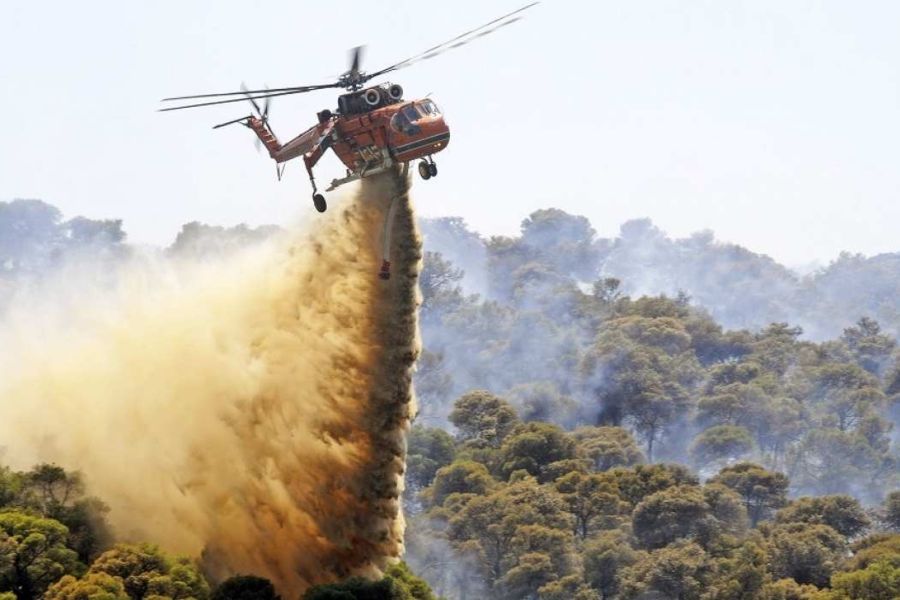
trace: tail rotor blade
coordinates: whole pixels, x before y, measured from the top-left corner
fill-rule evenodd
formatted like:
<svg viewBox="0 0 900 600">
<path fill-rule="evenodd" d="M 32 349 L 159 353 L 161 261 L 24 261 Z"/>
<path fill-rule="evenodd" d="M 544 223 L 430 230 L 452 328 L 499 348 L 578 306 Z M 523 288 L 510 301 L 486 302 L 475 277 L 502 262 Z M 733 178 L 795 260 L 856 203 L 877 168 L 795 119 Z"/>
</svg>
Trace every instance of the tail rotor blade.
<svg viewBox="0 0 900 600">
<path fill-rule="evenodd" d="M 262 116 L 262 113 L 258 104 L 251 94 L 250 95 L 244 82 L 242 82 L 240 87 L 242 91 L 251 103 L 255 110 L 258 116 Z"/>
</svg>

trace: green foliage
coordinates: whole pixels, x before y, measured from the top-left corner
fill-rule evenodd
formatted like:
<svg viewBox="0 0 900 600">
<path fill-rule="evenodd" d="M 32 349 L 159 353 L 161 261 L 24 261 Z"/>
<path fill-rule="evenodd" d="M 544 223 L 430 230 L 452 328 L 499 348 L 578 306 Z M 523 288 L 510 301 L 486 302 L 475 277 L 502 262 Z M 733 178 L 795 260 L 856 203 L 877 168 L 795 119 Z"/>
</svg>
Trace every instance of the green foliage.
<svg viewBox="0 0 900 600">
<path fill-rule="evenodd" d="M 635 507 L 633 515 L 633 527 L 635 536 L 643 547 L 650 549 L 657 549 L 668 545 L 681 538 L 691 537 L 698 534 L 709 509 L 702 492 L 699 488 L 691 486 L 674 486 L 647 496 Z"/>
<path fill-rule="evenodd" d="M 900 490 L 897 490 L 888 494 L 884 502 L 884 517 L 889 526 L 896 530 L 900 530 Z"/>
<path fill-rule="evenodd" d="M 690 451 L 692 456 L 697 464 L 702 465 L 712 462 L 734 460 L 749 454 L 754 445 L 750 432 L 744 427 L 732 425 L 717 425 L 707 429 L 696 436 Z"/>
<path fill-rule="evenodd" d="M 412 574 L 404 563 L 399 563 L 389 567 L 384 577 L 377 581 L 372 581 L 359 577 L 353 577 L 337 583 L 318 585 L 309 589 L 303 594 L 303 600 L 436 600 L 427 583 L 420 578 Z"/>
<path fill-rule="evenodd" d="M 780 523 L 819 523 L 827 525 L 842 535 L 848 537 L 852 537 L 861 533 L 871 522 L 862 508 L 858 500 L 846 495 L 836 495 L 819 497 L 804 497 L 793 501 L 777 513 L 776 520 Z"/>
<path fill-rule="evenodd" d="M 846 544 L 843 537 L 836 531 L 827 525 L 817 524 L 791 523 L 774 527 L 769 537 L 769 570 L 776 579 L 789 578 L 801 584 L 810 584 L 820 587 L 828 585 L 830 577 L 836 570 L 846 550 Z"/>
<path fill-rule="evenodd" d="M 457 428 L 459 439 L 477 447 L 498 447 L 518 424 L 518 418 L 513 408 L 504 400 L 486 391 L 478 390 L 467 393 L 454 402 L 454 408 L 449 417 L 452 424 Z"/>
<path fill-rule="evenodd" d="M 726 486 L 737 492 L 742 498 L 752 525 L 756 526 L 761 520 L 769 518 L 775 510 L 785 505 L 787 501 L 788 479 L 785 474 L 769 471 L 758 465 L 745 462 L 725 467 L 714 477 L 710 479 L 710 483 L 718 483 Z"/>
<path fill-rule="evenodd" d="M 626 429 L 619 427 L 579 427 L 572 432 L 572 437 L 576 440 L 579 453 L 592 461 L 594 470 L 605 471 L 615 467 L 629 467 L 643 462 L 644 458 L 633 437 Z"/>
<path fill-rule="evenodd" d="M 208 585 L 193 562 L 183 557 L 171 558 L 156 546 L 149 544 L 132 545 L 128 544 L 118 544 L 98 557 L 90 567 L 88 574 L 106 574 L 121 581 L 127 594 L 132 598 L 158 597 L 169 600 L 205 600 L 209 595 Z"/>
<path fill-rule="evenodd" d="M 645 555 L 632 566 L 625 569 L 622 578 L 620 597 L 624 600 L 636 599 L 649 592 L 656 592 L 668 598 L 677 598 L 687 600 L 699 600 L 712 571 L 712 565 L 709 557 L 703 549 L 695 543 L 683 541 L 660 549 Z"/>
<path fill-rule="evenodd" d="M 646 497 L 657 492 L 679 485 L 697 486 L 698 478 L 685 467 L 681 465 L 669 464 L 653 464 L 651 465 L 638 465 L 629 469 L 617 468 L 610 471 L 610 475 L 614 478 L 620 494 L 630 505 L 635 506 Z"/>
<path fill-rule="evenodd" d="M 217 586 L 210 596 L 210 600 L 280 600 L 271 581 L 261 577 L 249 575 L 236 575 L 227 579 Z"/>
<path fill-rule="evenodd" d="M 76 551 L 81 561 L 88 562 L 109 545 L 111 536 L 105 516 L 109 510 L 100 500 L 86 495 L 83 481 L 79 473 L 70 473 L 57 465 L 49 464 L 39 464 L 29 471 L 17 473 L 5 468 L 0 469 L 0 508 L 9 507 L 19 508 L 34 514 L 61 522 L 68 528 L 67 545 Z"/>
<path fill-rule="evenodd" d="M 780 580 L 766 584 L 763 589 L 762 598 L 765 600 L 830 600 L 830 594 L 820 591 L 817 587 L 807 584 L 799 584 L 792 579 L 780 579 Z"/>
<path fill-rule="evenodd" d="M 587 541 L 583 550 L 583 558 L 585 578 L 593 588 L 599 591 L 603 598 L 613 597 L 618 593 L 621 581 L 621 576 L 625 568 L 634 564 L 644 556 L 643 552 L 633 549 L 631 540 L 621 529 L 603 532 Z"/>
<path fill-rule="evenodd" d="M 576 443 L 568 434 L 559 427 L 548 423 L 531 422 L 518 425 L 504 441 L 500 449 L 500 474 L 506 477 L 518 470 L 524 470 L 535 477 L 541 477 L 547 466 L 555 462 L 576 457 Z"/>
<path fill-rule="evenodd" d="M 896 566 L 900 566 L 900 535 L 883 533 L 873 535 L 856 542 L 853 547 L 854 557 L 847 563 L 846 567 L 851 570 L 865 569 L 870 564 L 880 561 L 889 561 Z"/>
<path fill-rule="evenodd" d="M 900 596 L 900 567 L 888 561 L 884 560 L 872 563 L 862 570 L 834 574 L 831 583 L 835 598 L 853 600 L 894 600 Z"/>
<path fill-rule="evenodd" d="M 65 545 L 68 537 L 68 529 L 57 521 L 16 511 L 0 512 L 0 591 L 13 591 L 19 600 L 31 600 L 41 597 L 50 585 L 65 575 L 78 574 L 84 569 L 78 561 L 76 553 Z"/>
<path fill-rule="evenodd" d="M 631 507 L 620 496 L 615 481 L 605 474 L 586 474 L 574 471 L 557 479 L 554 484 L 563 497 L 570 513 L 575 519 L 575 533 L 583 540 L 597 529 L 610 529 L 619 525 Z"/>
<path fill-rule="evenodd" d="M 571 536 L 575 521 L 568 512 L 565 500 L 556 490 L 547 485 L 539 485 L 535 479 L 527 477 L 484 496 L 470 498 L 449 521 L 448 537 L 451 541 L 468 549 L 478 558 L 480 568 L 486 580 L 492 585 L 500 582 L 510 569 L 517 567 L 524 552 L 551 555 L 551 566 L 558 575 L 567 575 L 575 567 L 570 557 L 574 546 Z M 532 561 L 517 573 L 530 572 L 539 563 Z M 564 536 L 554 535 L 553 530 L 565 532 Z"/>
<path fill-rule="evenodd" d="M 452 494 L 484 494 L 494 486 L 494 482 L 484 465 L 473 461 L 460 460 L 438 470 L 435 477 L 434 482 L 428 492 L 429 500 L 435 505 L 442 505 Z"/>
<path fill-rule="evenodd" d="M 407 441 L 407 457 L 406 482 L 411 490 L 420 490 L 431 484 L 438 470 L 452 462 L 455 455 L 455 450 L 452 437 L 442 429 L 414 426 L 410 431 Z"/>
<path fill-rule="evenodd" d="M 79 580 L 70 575 L 66 575 L 49 588 L 45 596 L 45 600 L 132 600 L 126 592 L 122 580 L 105 573 L 89 573 Z"/>
</svg>

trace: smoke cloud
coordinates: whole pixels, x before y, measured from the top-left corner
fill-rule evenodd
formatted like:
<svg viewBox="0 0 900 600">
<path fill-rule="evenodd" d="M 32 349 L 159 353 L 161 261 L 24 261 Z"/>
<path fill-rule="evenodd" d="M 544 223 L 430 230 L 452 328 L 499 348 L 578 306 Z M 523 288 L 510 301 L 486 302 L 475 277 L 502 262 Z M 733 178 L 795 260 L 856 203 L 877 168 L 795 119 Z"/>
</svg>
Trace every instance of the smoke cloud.
<svg viewBox="0 0 900 600">
<path fill-rule="evenodd" d="M 181 264 L 144 258 L 131 260 L 110 289 L 70 292 L 51 301 L 12 306 L 0 332 L 0 443 L 4 448 L 3 460 L 17 468 L 48 460 L 83 472 L 91 491 L 108 503 L 119 539 L 153 541 L 172 551 L 201 555 L 208 572 L 219 579 L 233 573 L 254 573 L 271 578 L 282 593 L 292 598 L 308 586 L 351 574 L 375 574 L 402 551 L 403 525 L 400 506 L 406 430 L 414 409 L 410 373 L 419 349 L 416 328 L 417 282 L 421 252 L 405 176 L 393 173 L 363 182 L 355 199 L 337 203 L 307 234 L 287 234 L 219 262 Z M 391 242 L 392 279 L 380 280 L 384 218 L 393 197 L 398 198 Z"/>
</svg>

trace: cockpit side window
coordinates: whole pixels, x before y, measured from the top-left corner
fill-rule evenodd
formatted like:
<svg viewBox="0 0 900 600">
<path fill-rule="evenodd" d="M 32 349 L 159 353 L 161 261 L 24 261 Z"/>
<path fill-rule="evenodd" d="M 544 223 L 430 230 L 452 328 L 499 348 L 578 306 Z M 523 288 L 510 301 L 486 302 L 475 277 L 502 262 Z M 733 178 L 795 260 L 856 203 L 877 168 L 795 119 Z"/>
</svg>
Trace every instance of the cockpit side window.
<svg viewBox="0 0 900 600">
<path fill-rule="evenodd" d="M 391 120 L 391 126 L 394 130 L 399 131 L 407 135 L 413 135 L 422 130 L 414 122 L 422 117 L 413 105 L 408 105 L 396 113 Z"/>
<path fill-rule="evenodd" d="M 404 115 L 410 123 L 414 123 L 416 121 L 420 118 L 420 115 L 413 104 L 408 106 L 404 107 L 402 111 Z"/>
</svg>

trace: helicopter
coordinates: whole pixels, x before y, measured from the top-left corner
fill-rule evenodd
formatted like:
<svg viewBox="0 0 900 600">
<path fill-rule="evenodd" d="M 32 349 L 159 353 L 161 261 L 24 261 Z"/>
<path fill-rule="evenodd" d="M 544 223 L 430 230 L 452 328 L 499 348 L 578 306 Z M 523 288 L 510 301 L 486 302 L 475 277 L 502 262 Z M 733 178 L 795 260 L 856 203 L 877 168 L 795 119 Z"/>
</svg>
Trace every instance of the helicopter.
<svg viewBox="0 0 900 600">
<path fill-rule="evenodd" d="M 438 170 L 433 156 L 447 147 L 450 137 L 449 127 L 436 103 L 429 97 L 405 101 L 403 88 L 398 84 L 388 82 L 367 86 L 369 81 L 464 45 L 521 19 L 521 13 L 537 4 L 533 2 L 406 59 L 370 73 L 361 70 L 364 46 L 359 46 L 351 50 L 349 69 L 334 82 L 328 84 L 249 90 L 242 83 L 240 91 L 163 98 L 162 102 L 204 101 L 184 105 L 161 108 L 162 112 L 247 101 L 252 105 L 253 113 L 214 126 L 215 129 L 238 123 L 252 130 L 257 137 L 257 144 L 263 146 L 276 164 L 276 174 L 280 181 L 286 161 L 301 157 L 310 180 L 314 207 L 320 213 L 327 210 L 326 200 L 317 188 L 313 168 L 328 150 L 332 149 L 346 167 L 346 176 L 333 180 L 325 191 L 331 191 L 344 184 L 381 173 L 397 165 L 406 168 L 410 162 L 419 160 L 418 171 L 422 179 L 427 180 L 437 176 Z M 286 143 L 280 143 L 268 121 L 270 98 L 311 92 L 331 88 L 343 88 L 348 92 L 339 96 L 336 110 L 326 109 L 317 113 L 317 123 Z"/>
</svg>

